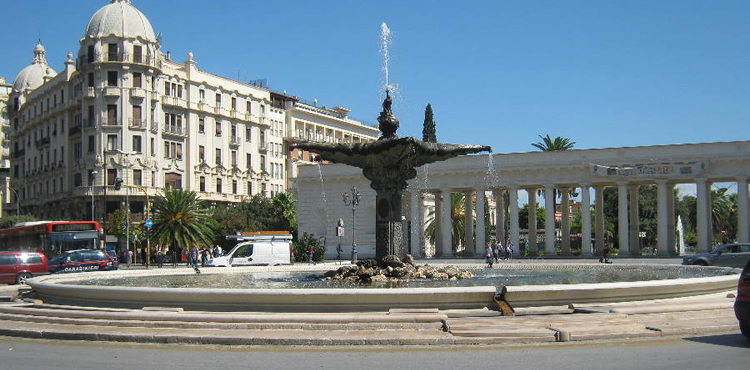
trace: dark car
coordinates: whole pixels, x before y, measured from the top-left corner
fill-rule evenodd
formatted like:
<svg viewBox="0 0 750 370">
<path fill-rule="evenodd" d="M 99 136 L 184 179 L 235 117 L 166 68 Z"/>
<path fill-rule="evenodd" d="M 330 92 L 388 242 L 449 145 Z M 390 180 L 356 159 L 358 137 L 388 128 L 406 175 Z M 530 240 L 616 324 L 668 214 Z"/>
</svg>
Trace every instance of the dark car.
<svg viewBox="0 0 750 370">
<path fill-rule="evenodd" d="M 742 268 L 750 259 L 750 243 L 732 243 L 719 246 L 711 252 L 692 255 L 683 257 L 682 265 L 720 266 L 733 267 Z"/>
<path fill-rule="evenodd" d="M 14 252 L 0 252 L 0 283 L 17 284 L 24 284 L 27 279 L 37 276 L 48 274 L 48 266 L 46 258 L 44 254 L 32 252 Z"/>
<path fill-rule="evenodd" d="M 734 306 L 735 314 L 739 322 L 740 329 L 742 333 L 746 338 L 750 339 L 750 260 L 745 266 L 740 276 L 738 284 L 738 290 L 735 304 Z"/>
<path fill-rule="evenodd" d="M 116 270 L 118 267 L 117 262 L 111 258 L 108 254 L 101 250 L 85 249 L 80 250 L 74 250 L 65 252 L 61 255 L 50 260 L 48 264 L 49 272 L 56 273 L 93 271 L 106 270 Z"/>
</svg>

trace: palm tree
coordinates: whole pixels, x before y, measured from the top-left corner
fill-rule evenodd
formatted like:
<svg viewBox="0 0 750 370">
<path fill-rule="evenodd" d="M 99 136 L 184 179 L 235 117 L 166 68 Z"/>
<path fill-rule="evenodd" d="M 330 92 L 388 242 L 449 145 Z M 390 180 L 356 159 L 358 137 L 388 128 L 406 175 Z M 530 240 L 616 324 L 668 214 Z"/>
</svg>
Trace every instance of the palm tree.
<svg viewBox="0 0 750 370">
<path fill-rule="evenodd" d="M 154 223 L 151 230 L 153 239 L 163 248 L 170 246 L 177 248 L 185 249 L 194 244 L 207 247 L 211 245 L 214 237 L 213 231 L 209 225 L 208 218 L 208 210 L 203 206 L 203 202 L 199 200 L 195 192 L 179 189 L 166 188 L 163 195 L 156 198 L 153 205 L 154 213 Z"/>
<path fill-rule="evenodd" d="M 533 143 L 531 145 L 543 151 L 563 151 L 568 150 L 573 148 L 576 143 L 569 140 L 569 138 L 557 137 L 553 140 L 548 133 L 545 137 L 539 136 L 543 142 Z"/>
<path fill-rule="evenodd" d="M 283 192 L 279 192 L 272 200 L 273 205 L 278 217 L 286 221 L 290 229 L 289 231 L 294 232 L 297 230 L 297 217 L 295 205 L 296 199 L 289 193 Z"/>
<path fill-rule="evenodd" d="M 464 192 L 458 192 L 456 193 L 451 193 L 451 230 L 453 250 L 456 251 L 458 246 L 463 244 L 464 236 L 466 232 L 465 218 L 464 203 L 466 198 Z M 425 224 L 426 224 L 424 236 L 433 245 L 436 241 L 436 232 L 437 224 L 441 221 L 436 219 L 435 208 L 432 208 L 425 217 Z"/>
</svg>

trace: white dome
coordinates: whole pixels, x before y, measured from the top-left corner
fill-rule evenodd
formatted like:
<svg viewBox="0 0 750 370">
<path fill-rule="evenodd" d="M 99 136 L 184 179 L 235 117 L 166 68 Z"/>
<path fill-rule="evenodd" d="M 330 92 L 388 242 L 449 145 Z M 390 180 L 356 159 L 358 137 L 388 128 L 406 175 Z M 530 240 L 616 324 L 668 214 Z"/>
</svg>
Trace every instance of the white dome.
<svg viewBox="0 0 750 370">
<path fill-rule="evenodd" d="M 45 77 L 52 77 L 58 73 L 48 66 L 45 55 L 45 49 L 39 42 L 34 49 L 34 57 L 31 64 L 19 72 L 14 81 L 14 91 L 22 91 L 26 89 L 32 90 L 42 85 L 45 81 Z"/>
<path fill-rule="evenodd" d="M 148 19 L 137 9 L 130 4 L 131 0 L 110 0 L 110 4 L 103 7 L 96 12 L 89 21 L 84 38 L 89 37 L 101 37 L 113 35 L 117 37 L 140 37 L 150 41 L 156 42 L 156 37 L 152 27 Z"/>
</svg>

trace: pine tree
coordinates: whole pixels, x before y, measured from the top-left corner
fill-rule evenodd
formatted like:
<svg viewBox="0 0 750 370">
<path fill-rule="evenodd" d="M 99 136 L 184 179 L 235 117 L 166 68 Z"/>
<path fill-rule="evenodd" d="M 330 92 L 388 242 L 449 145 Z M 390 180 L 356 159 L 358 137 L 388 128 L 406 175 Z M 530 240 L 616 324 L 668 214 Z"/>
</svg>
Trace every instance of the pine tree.
<svg viewBox="0 0 750 370">
<path fill-rule="evenodd" d="M 425 111 L 425 117 L 423 127 L 423 142 L 437 142 L 436 131 L 436 127 L 435 123 L 433 119 L 433 113 L 432 108 L 430 104 L 427 104 Z"/>
</svg>

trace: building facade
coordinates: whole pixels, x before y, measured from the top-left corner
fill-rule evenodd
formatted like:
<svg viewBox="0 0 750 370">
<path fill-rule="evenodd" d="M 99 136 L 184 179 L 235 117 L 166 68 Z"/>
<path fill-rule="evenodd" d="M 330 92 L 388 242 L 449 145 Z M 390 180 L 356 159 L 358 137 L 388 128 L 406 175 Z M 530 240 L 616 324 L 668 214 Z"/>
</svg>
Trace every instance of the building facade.
<svg viewBox="0 0 750 370">
<path fill-rule="evenodd" d="M 183 61 L 174 61 L 169 53 L 164 53 L 149 20 L 127 0 L 113 0 L 93 14 L 87 25 L 77 54 L 70 53 L 62 71 L 58 74 L 47 64 L 43 45 L 35 46 L 32 64 L 19 73 L 10 92 L 8 115 L 11 141 L 10 186 L 4 188 L 6 194 L 16 190 L 20 199 L 6 199 L 5 205 L 14 212 L 29 213 L 43 219 L 88 219 L 103 220 L 106 215 L 121 207 L 126 196 L 136 218 L 145 216 L 147 199 L 169 187 L 193 190 L 213 206 L 242 201 L 257 194 L 271 196 L 286 191 L 293 164 L 288 145 L 299 137 L 294 127 L 315 127 L 346 140 L 375 140 L 378 132 L 331 110 L 311 107 L 290 96 L 200 70 L 192 53 L 188 53 Z M 113 188 L 117 177 L 133 187 Z"/>
</svg>

